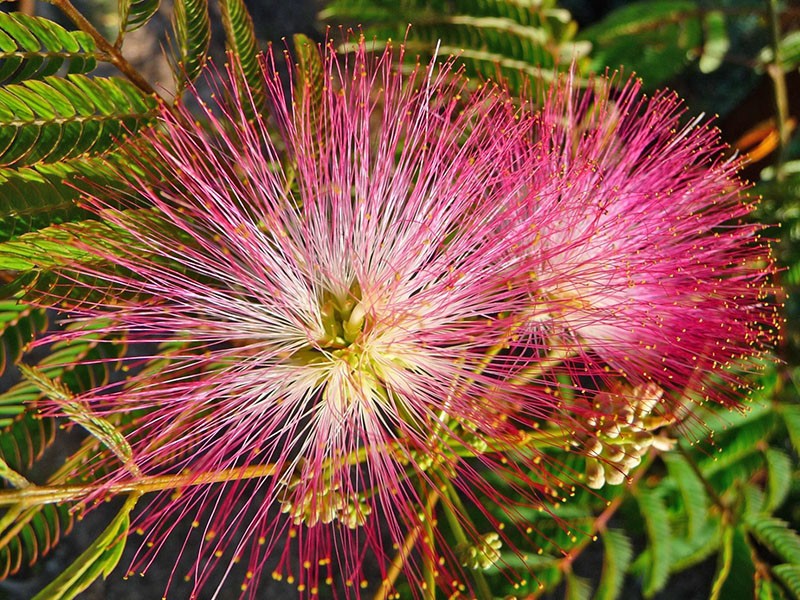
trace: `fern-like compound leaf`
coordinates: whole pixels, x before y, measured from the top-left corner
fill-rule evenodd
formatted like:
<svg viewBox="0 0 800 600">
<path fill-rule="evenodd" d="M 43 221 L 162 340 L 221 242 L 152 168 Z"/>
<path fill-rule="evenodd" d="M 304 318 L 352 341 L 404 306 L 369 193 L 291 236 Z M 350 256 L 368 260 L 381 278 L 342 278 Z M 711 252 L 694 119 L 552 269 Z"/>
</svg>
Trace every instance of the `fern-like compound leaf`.
<svg viewBox="0 0 800 600">
<path fill-rule="evenodd" d="M 16 83 L 28 79 L 39 79 L 54 74 L 65 65 L 68 73 L 88 73 L 94 69 L 100 56 L 96 50 L 94 42 L 88 34 L 78 31 L 68 31 L 56 23 L 47 19 L 18 13 L 0 13 L 0 84 Z"/>
<path fill-rule="evenodd" d="M 772 568 L 773 572 L 790 593 L 796 598 L 800 598 L 800 565 L 796 564 L 781 564 Z"/>
<path fill-rule="evenodd" d="M 0 89 L 0 166 L 21 166 L 44 162 L 54 162 L 88 153 L 97 154 L 103 152 L 140 127 L 150 122 L 155 113 L 157 99 L 143 93 L 127 80 L 116 78 L 90 78 L 83 75 L 71 75 L 66 78 L 52 77 L 6 86 Z"/>
<path fill-rule="evenodd" d="M 109 525 L 77 559 L 53 581 L 34 597 L 34 600 L 71 600 L 84 590 L 100 576 L 107 577 L 118 563 L 125 545 L 130 524 L 130 514 L 140 496 L 131 495 Z"/>
<path fill-rule="evenodd" d="M 752 518 L 748 520 L 748 531 L 764 546 L 777 557 L 788 563 L 800 564 L 800 535 L 789 527 L 788 523 L 779 518 L 763 516 L 758 518 Z"/>
<path fill-rule="evenodd" d="M 648 540 L 648 546 L 647 550 L 649 558 L 644 579 L 644 593 L 646 597 L 650 597 L 665 587 L 670 571 L 670 562 L 672 551 L 671 529 L 667 510 L 659 489 L 653 489 L 642 487 L 637 490 L 635 497 L 645 523 Z"/>
<path fill-rule="evenodd" d="M 118 47 L 122 45 L 126 33 L 138 29 L 146 24 L 158 10 L 160 4 L 160 0 L 118 0 L 119 31 L 116 46 Z"/>
<path fill-rule="evenodd" d="M 37 334 L 42 332 L 47 328 L 48 322 L 47 315 L 45 311 L 11 299 L 12 300 L 0 300 L 0 373 L 5 372 L 9 364 L 16 362 L 26 350 L 27 345 L 32 341 Z M 5 415 L 0 414 L 0 428 L 9 424 Z"/>
<path fill-rule="evenodd" d="M 551 75 L 556 66 L 569 66 L 571 60 L 585 55 L 590 47 L 585 43 L 575 43 L 574 38 L 577 28 L 568 11 L 557 7 L 555 0 L 544 0 L 536 2 L 510 2 L 506 0 L 466 0 L 452 5 L 434 0 L 332 0 L 320 14 L 321 18 L 333 25 L 341 23 L 362 27 L 366 38 L 375 38 L 378 46 L 388 39 L 405 40 L 411 59 L 419 52 L 426 61 L 438 45 L 440 55 L 454 54 L 466 64 L 472 74 L 492 78 L 503 77 L 512 89 L 520 90 L 531 77 L 537 80 Z"/>
<path fill-rule="evenodd" d="M 595 600 L 614 600 L 618 598 L 621 592 L 627 570 L 633 557 L 633 549 L 630 539 L 620 530 L 610 529 L 603 532 L 601 537 L 604 551 L 602 572 L 597 591 L 595 595 Z"/>
<path fill-rule="evenodd" d="M 173 14 L 173 29 L 176 42 L 175 47 L 177 52 L 175 73 L 178 89 L 182 89 L 187 82 L 194 81 L 206 64 L 211 35 L 208 4 L 207 0 L 175 0 Z"/>
<path fill-rule="evenodd" d="M 257 108 L 263 106 L 266 97 L 265 92 L 265 86 L 258 58 L 258 47 L 252 19 L 245 5 L 243 0 L 220 0 L 222 19 L 226 35 L 226 47 L 237 59 L 241 75 L 246 82 L 250 97 L 243 98 L 243 105 L 247 111 L 251 105 Z"/>
</svg>

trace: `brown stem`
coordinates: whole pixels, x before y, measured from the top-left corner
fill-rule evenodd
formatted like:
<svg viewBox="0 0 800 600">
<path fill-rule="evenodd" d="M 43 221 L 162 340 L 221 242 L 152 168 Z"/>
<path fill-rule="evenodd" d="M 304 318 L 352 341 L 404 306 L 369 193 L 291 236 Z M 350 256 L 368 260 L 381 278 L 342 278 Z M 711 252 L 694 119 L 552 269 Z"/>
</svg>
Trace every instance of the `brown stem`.
<svg viewBox="0 0 800 600">
<path fill-rule="evenodd" d="M 600 515 L 593 521 L 591 530 L 587 536 L 578 544 L 570 550 L 559 564 L 559 568 L 562 572 L 566 572 L 571 569 L 574 562 L 582 553 L 590 543 L 596 539 L 596 534 L 601 533 L 605 531 L 608 523 L 627 497 L 627 494 L 623 493 L 610 502 Z M 656 455 L 652 449 L 644 461 L 634 473 L 628 485 L 632 489 L 647 471 Z"/>
<path fill-rule="evenodd" d="M 18 5 L 18 12 L 31 16 L 34 16 L 36 11 L 35 8 L 35 0 L 19 0 Z"/>
<path fill-rule="evenodd" d="M 132 82 L 144 92 L 160 98 L 155 90 L 150 84 L 124 57 L 119 49 L 106 40 L 98 30 L 73 6 L 69 0 L 49 0 L 52 4 L 62 10 L 67 17 L 82 31 L 91 36 L 98 48 L 109 56 L 110 62 Z"/>
</svg>

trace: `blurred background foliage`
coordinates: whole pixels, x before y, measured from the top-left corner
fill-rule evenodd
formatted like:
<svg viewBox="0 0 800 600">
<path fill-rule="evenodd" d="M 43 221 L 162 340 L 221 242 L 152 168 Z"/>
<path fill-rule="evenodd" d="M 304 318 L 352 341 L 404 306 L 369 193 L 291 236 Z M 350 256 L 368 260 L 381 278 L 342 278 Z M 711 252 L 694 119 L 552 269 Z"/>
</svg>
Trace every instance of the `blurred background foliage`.
<svg viewBox="0 0 800 600">
<path fill-rule="evenodd" d="M 538 86 L 575 61 L 582 75 L 620 68 L 641 78 L 648 91 L 670 86 L 684 97 L 690 114 L 713 115 L 732 151 L 746 158 L 744 174 L 761 200 L 757 214 L 774 244 L 786 324 L 775 357 L 757 375 L 745 411 L 700 407 L 674 451 L 648 455 L 627 484 L 592 492 L 565 486 L 554 511 L 560 522 L 536 511 L 496 512 L 512 531 L 517 521 L 531 524 L 532 541 L 520 535 L 521 554 L 504 552 L 494 565 L 474 573 L 497 597 L 587 599 L 639 598 L 800 599 L 800 435 L 800 151 L 800 5 L 770 0 L 333 0 L 317 6 L 312 2 L 225 1 L 85 0 L 74 3 L 109 44 L 76 29 L 61 1 L 1 4 L 0 26 L 0 268 L 5 283 L 0 300 L 0 353 L 5 385 L 0 393 L 0 473 L 9 489 L 24 484 L 17 476 L 65 481 L 68 466 L 90 461 L 93 445 L 68 431 L 65 442 L 54 421 L 39 419 L 25 407 L 43 393 L 11 365 L 24 355 L 44 373 L 78 391 L 112 375 L 89 365 L 67 373 L 59 365 L 67 358 L 111 351 L 125 353 L 125 345 L 99 345 L 90 337 L 31 356 L 29 342 L 49 326 L 47 313 L 15 302 L 22 285 L 48 288 L 60 283 L 27 269 L 35 231 L 55 223 L 75 222 L 75 236 L 89 229 L 69 182 L 82 175 L 111 185 L 101 162 L 93 161 L 121 132 L 110 116 L 125 114 L 127 131 L 146 125 L 154 112 L 153 90 L 169 98 L 184 85 L 170 71 L 197 76 L 208 55 L 220 57 L 225 47 L 237 49 L 247 64 L 257 48 L 299 33 L 321 42 L 326 27 L 360 27 L 369 40 L 406 39 L 410 58 L 456 53 L 476 78 L 502 79 L 512 90 Z M 79 548 L 89 569 L 69 572 L 60 589 L 46 588 L 40 597 L 159 598 L 168 566 L 127 589 L 118 573 L 91 585 L 94 579 L 114 568 L 124 549 L 107 541 L 126 526 L 132 503 L 91 513 L 98 525 L 84 525 L 63 541 L 78 517 L 66 504 L 33 510 L 11 507 L 0 520 L 0 598 L 30 598 L 67 566 Z M 77 134 L 54 117 L 79 113 L 82 125 Z M 291 587 L 265 588 L 263 598 L 296 597 Z M 53 472 L 41 463 L 69 455 L 66 467 Z M 581 472 L 584 458 L 564 455 L 557 458 Z M 116 54 L 118 50 L 145 82 L 132 78 Z M 39 260 L 59 261 L 56 248 L 41 249 Z M 399 588 L 402 598 L 413 596 L 408 586 Z M 13 99 L 27 99 L 29 109 Z"/>
</svg>

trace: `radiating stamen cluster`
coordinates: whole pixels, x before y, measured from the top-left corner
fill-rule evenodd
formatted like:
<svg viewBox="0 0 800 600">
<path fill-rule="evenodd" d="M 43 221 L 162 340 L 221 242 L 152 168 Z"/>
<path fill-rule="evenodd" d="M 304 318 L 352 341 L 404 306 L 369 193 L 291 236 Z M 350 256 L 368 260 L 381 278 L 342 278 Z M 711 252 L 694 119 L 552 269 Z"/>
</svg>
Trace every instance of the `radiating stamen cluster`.
<svg viewBox="0 0 800 600">
<path fill-rule="evenodd" d="M 735 162 L 725 161 L 716 132 L 695 122 L 682 127 L 680 103 L 666 93 L 644 100 L 634 80 L 617 90 L 604 78 L 584 92 L 570 78 L 555 84 L 543 107 L 531 111 L 488 82 L 469 87 L 452 60 L 417 67 L 410 75 L 397 68 L 392 47 L 373 56 L 361 40 L 353 54 L 343 57 L 330 44 L 322 50 L 323 82 L 291 69 L 299 94 L 288 97 L 270 52 L 261 63 L 271 114 L 263 117 L 235 68 L 219 86 L 217 104 L 193 116 L 185 106 L 162 112 L 160 124 L 128 151 L 138 167 L 128 190 L 91 190 L 86 205 L 127 238 L 83 245 L 99 260 L 67 266 L 60 274 L 103 300 L 50 299 L 74 324 L 42 343 L 81 335 L 81 325 L 99 338 L 123 336 L 152 350 L 146 370 L 133 371 L 125 385 L 99 385 L 78 399 L 98 415 L 130 413 L 136 424 L 127 434 L 137 472 L 107 458 L 100 491 L 137 488 L 136 473 L 163 481 L 180 474 L 182 493 L 163 492 L 147 508 L 137 524 L 147 537 L 136 564 L 147 566 L 181 517 L 190 514 L 215 535 L 205 537 L 182 597 L 197 595 L 218 565 L 226 575 L 245 562 L 244 593 L 254 595 L 269 556 L 280 556 L 275 574 L 313 596 L 327 580 L 346 598 L 361 598 L 365 557 L 373 557 L 388 590 L 393 590 L 397 551 L 407 576 L 416 581 L 427 564 L 443 590 L 467 595 L 464 569 L 483 569 L 498 561 L 501 547 L 514 552 L 513 536 L 472 523 L 474 514 L 496 525 L 496 506 L 542 505 L 575 483 L 536 443 L 565 447 L 564 432 L 570 432 L 575 450 L 589 456 L 588 486 L 621 481 L 649 446 L 667 443 L 653 428 L 691 397 L 736 403 L 740 378 L 722 367 L 758 354 L 770 339 L 775 312 L 764 300 L 771 265 L 757 227 L 740 223 L 751 208 L 741 202 Z M 450 529 L 470 541 L 455 551 L 436 528 L 431 539 L 419 533 L 447 509 Z M 730 389 L 710 386 L 706 372 L 716 374 Z"/>
</svg>

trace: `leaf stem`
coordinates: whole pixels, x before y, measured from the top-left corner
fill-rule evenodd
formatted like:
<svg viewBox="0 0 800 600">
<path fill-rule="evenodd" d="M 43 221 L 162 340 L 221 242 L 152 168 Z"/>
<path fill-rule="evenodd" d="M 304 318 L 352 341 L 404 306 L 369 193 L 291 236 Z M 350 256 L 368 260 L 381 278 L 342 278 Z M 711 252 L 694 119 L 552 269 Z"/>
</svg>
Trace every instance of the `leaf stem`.
<svg viewBox="0 0 800 600">
<path fill-rule="evenodd" d="M 469 546 L 471 543 L 467 536 L 461 523 L 455 513 L 454 509 L 466 517 L 466 510 L 457 492 L 449 480 L 445 484 L 445 489 L 449 502 L 443 502 L 442 507 L 458 546 Z M 492 600 L 493 596 L 486 580 L 482 572 L 477 569 L 473 569 L 473 575 L 476 585 L 476 597 L 480 600 Z"/>
<path fill-rule="evenodd" d="M 773 61 L 766 67 L 773 83 L 778 135 L 779 139 L 778 154 L 775 164 L 775 177 L 777 181 L 782 181 L 785 176 L 783 167 L 786 160 L 790 131 L 788 126 L 789 114 L 788 106 L 789 102 L 785 73 L 783 67 L 780 25 L 777 0 L 766 0 L 770 24 L 771 43 L 773 52 Z"/>
<path fill-rule="evenodd" d="M 605 532 L 607 528 L 608 523 L 624 502 L 628 497 L 629 492 L 625 491 L 614 498 L 598 516 L 597 518 L 593 520 L 590 532 L 577 544 L 566 553 L 564 559 L 559 562 L 559 569 L 565 573 L 572 568 L 572 565 L 575 561 L 589 545 L 589 543 L 596 540 L 596 534 Z M 645 458 L 641 465 L 635 471 L 628 485 L 629 490 L 634 488 L 647 471 L 655 458 L 655 452 L 651 451 Z"/>
<path fill-rule="evenodd" d="M 423 589 L 423 600 L 436 600 L 436 565 L 434 559 L 434 532 L 433 528 L 434 520 L 432 514 L 426 512 L 424 523 L 425 536 L 423 539 L 423 543 L 428 545 L 429 550 L 423 552 L 423 574 L 424 578 Z"/>
<path fill-rule="evenodd" d="M 274 464 L 258 464 L 206 473 L 183 473 L 172 475 L 146 476 L 133 480 L 110 484 L 105 486 L 59 485 L 38 486 L 34 485 L 18 490 L 0 490 L 0 506 L 17 505 L 37 505 L 80 501 L 98 491 L 103 491 L 110 495 L 132 493 L 141 494 L 194 486 L 267 477 L 276 473 Z"/>
<path fill-rule="evenodd" d="M 111 44 L 74 6 L 69 0 L 48 0 L 58 8 L 82 31 L 91 36 L 98 48 L 109 56 L 110 62 L 132 82 L 144 92 L 154 96 L 160 98 L 156 91 L 150 84 L 123 56 L 120 49 Z"/>
<path fill-rule="evenodd" d="M 380 588 L 374 595 L 373 600 L 387 600 L 393 588 L 394 584 L 402 571 L 404 564 L 417 542 L 424 528 L 423 524 L 420 523 L 408 533 L 401 548 L 397 552 L 383 581 Z M 430 519 L 437 502 L 439 501 L 440 495 L 437 489 L 431 489 L 428 494 L 425 504 L 425 518 Z"/>
</svg>

